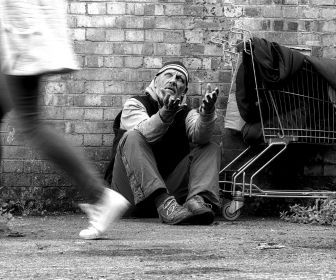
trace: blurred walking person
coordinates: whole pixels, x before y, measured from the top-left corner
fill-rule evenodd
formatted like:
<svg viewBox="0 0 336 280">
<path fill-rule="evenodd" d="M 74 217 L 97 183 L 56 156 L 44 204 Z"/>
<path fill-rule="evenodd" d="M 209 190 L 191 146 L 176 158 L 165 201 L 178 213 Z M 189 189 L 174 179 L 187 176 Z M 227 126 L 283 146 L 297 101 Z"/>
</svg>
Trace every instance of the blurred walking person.
<svg viewBox="0 0 336 280">
<path fill-rule="evenodd" d="M 95 239 L 100 237 L 107 229 L 110 223 L 118 220 L 127 209 L 129 203 L 122 195 L 104 186 L 104 182 L 90 164 L 85 160 L 83 155 L 76 152 L 67 142 L 45 126 L 40 119 L 39 92 L 39 86 L 41 77 L 46 74 L 54 74 L 67 73 L 78 69 L 71 42 L 67 33 L 66 12 L 66 3 L 60 0 L 0 0 L 0 50 L 2 71 L 4 75 L 10 97 L 15 111 L 20 132 L 37 148 L 53 162 L 65 171 L 75 182 L 80 192 L 89 200 L 88 204 L 80 205 L 89 217 L 90 226 L 80 232 L 80 237 L 86 239 Z"/>
</svg>

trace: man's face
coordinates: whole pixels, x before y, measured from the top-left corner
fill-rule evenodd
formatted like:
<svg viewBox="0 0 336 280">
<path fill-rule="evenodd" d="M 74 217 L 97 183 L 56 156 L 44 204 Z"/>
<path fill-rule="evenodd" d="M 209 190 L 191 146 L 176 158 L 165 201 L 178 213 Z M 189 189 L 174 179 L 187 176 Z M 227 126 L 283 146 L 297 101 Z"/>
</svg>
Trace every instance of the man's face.
<svg viewBox="0 0 336 280">
<path fill-rule="evenodd" d="M 187 89 L 187 83 L 186 78 L 184 74 L 178 71 L 171 69 L 167 69 L 167 70 L 161 73 L 156 79 L 156 86 L 158 93 L 159 97 L 164 98 L 164 96 L 161 96 L 160 89 L 164 89 L 165 93 L 163 94 L 167 94 L 167 93 L 176 98 L 180 98 L 183 94 L 184 95 Z"/>
</svg>

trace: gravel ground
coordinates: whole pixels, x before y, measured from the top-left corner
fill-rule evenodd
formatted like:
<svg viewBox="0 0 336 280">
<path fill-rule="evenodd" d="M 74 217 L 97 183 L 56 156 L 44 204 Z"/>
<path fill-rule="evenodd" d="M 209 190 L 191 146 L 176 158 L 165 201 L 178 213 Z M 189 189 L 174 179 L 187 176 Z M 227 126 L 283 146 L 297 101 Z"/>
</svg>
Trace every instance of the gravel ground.
<svg viewBox="0 0 336 280">
<path fill-rule="evenodd" d="M 12 229 L 22 234 L 22 236 L 0 232 L 0 279 L 98 279 L 102 280 L 109 279 L 336 279 L 336 241 L 335 228 L 331 227 L 287 223 L 277 219 L 245 218 L 232 222 L 219 220 L 210 226 L 175 226 L 163 225 L 155 219 L 124 219 L 112 227 L 103 239 L 94 241 L 83 241 L 78 238 L 78 231 L 86 225 L 87 221 L 83 215 L 63 216 L 31 217 L 15 218 L 11 223 Z"/>
</svg>

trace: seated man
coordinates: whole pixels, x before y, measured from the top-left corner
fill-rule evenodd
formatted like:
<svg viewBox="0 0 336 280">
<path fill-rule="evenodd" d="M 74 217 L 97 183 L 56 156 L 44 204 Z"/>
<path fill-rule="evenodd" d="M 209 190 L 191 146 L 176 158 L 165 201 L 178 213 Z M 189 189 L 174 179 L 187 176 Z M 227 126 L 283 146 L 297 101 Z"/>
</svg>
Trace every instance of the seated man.
<svg viewBox="0 0 336 280">
<path fill-rule="evenodd" d="M 119 192 L 135 205 L 135 209 L 148 208 L 151 204 L 156 207 L 160 219 L 163 223 L 172 224 L 212 224 L 215 215 L 213 210 L 219 206 L 219 187 L 218 182 L 220 163 L 220 146 L 210 141 L 216 121 L 215 104 L 217 99 L 218 89 L 212 92 L 209 84 L 200 109 L 190 109 L 184 102 L 188 87 L 189 77 L 188 71 L 181 62 L 176 61 L 166 63 L 159 71 L 146 90 L 144 95 L 134 96 L 126 101 L 121 114 L 119 131 L 115 138 L 114 147 L 116 147 L 112 177 L 112 188 Z"/>
</svg>

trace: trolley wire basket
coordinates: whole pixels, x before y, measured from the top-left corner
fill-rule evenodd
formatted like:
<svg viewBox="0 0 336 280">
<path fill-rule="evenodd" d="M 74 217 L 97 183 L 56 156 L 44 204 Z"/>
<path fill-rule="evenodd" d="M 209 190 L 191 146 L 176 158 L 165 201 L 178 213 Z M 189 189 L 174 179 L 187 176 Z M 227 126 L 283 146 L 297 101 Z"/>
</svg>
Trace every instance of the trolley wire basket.
<svg viewBox="0 0 336 280">
<path fill-rule="evenodd" d="M 325 145 L 332 145 L 336 143 L 336 91 L 330 84 L 313 66 L 309 60 L 303 59 L 302 64 L 296 72 L 285 79 L 276 83 L 269 84 L 264 81 L 256 64 L 254 53 L 253 38 L 247 30 L 231 30 L 228 37 L 224 40 L 217 38 L 210 40 L 216 44 L 221 44 L 223 48 L 223 56 L 225 60 L 230 60 L 235 77 L 238 71 L 240 55 L 246 56 L 242 61 L 250 71 L 251 77 L 250 86 L 254 89 L 249 92 L 251 101 L 256 107 L 253 124 L 255 138 L 253 144 L 242 152 L 220 171 L 220 181 L 221 191 L 224 197 L 230 196 L 230 200 L 224 199 L 222 207 L 222 215 L 228 220 L 235 220 L 240 216 L 245 197 L 272 197 L 295 198 L 326 198 L 336 193 L 331 191 L 316 191 L 264 189 L 256 184 L 256 176 L 281 155 L 290 143 L 301 143 Z M 229 91 L 233 89 L 233 82 Z"/>
</svg>

